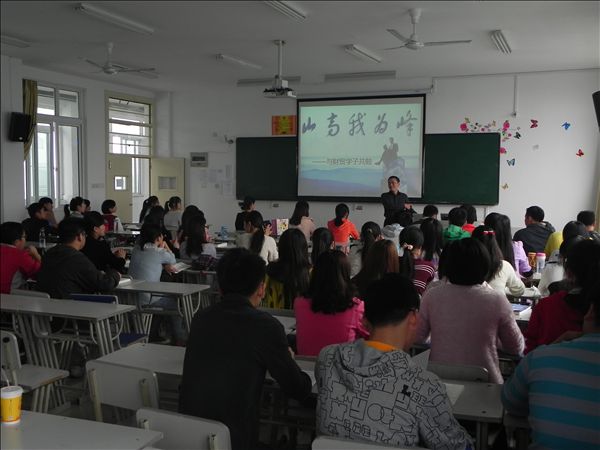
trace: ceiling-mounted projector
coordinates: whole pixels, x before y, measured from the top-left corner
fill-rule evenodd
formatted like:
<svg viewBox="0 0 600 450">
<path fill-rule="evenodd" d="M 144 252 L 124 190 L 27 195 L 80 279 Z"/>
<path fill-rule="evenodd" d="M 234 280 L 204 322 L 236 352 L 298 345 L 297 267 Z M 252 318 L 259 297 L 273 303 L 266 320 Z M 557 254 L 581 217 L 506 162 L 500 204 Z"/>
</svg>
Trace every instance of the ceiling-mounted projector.
<svg viewBox="0 0 600 450">
<path fill-rule="evenodd" d="M 280 97 L 291 98 L 296 98 L 296 94 L 292 89 L 288 87 L 288 81 L 280 78 L 279 75 L 275 75 L 273 86 L 270 88 L 266 88 L 263 92 L 264 96 L 268 98 L 276 98 Z"/>
</svg>

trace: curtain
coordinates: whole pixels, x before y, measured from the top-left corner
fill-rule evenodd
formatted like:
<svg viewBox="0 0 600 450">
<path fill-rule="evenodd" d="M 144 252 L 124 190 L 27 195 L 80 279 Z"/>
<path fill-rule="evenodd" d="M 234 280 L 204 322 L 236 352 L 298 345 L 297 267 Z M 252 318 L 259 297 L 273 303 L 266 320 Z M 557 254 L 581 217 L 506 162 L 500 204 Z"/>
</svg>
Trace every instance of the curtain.
<svg viewBox="0 0 600 450">
<path fill-rule="evenodd" d="M 23 79 L 23 112 L 31 116 L 31 127 L 26 140 L 24 143 L 24 159 L 26 159 L 30 151 L 34 135 L 36 129 L 37 117 L 37 81 Z"/>
</svg>

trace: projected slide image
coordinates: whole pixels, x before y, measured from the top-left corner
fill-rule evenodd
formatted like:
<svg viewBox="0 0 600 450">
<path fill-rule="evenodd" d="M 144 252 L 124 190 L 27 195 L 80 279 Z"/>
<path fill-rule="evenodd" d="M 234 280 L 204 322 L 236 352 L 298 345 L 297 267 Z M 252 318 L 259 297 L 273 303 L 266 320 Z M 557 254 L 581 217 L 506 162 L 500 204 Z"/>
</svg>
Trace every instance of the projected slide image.
<svg viewBox="0 0 600 450">
<path fill-rule="evenodd" d="M 306 196 L 369 197 L 379 197 L 381 193 L 387 191 L 387 178 L 394 175 L 401 179 L 401 191 L 412 197 L 421 197 L 421 165 L 423 126 L 423 109 L 422 98 L 369 99 L 369 103 L 348 102 L 323 104 L 299 103 L 299 163 L 298 194 Z"/>
</svg>

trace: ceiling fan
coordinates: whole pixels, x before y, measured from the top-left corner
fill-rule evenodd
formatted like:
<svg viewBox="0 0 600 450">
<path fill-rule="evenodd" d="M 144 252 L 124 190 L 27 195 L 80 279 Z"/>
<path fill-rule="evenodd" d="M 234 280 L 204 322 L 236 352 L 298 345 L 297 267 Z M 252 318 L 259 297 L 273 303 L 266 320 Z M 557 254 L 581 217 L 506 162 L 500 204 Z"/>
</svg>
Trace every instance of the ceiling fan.
<svg viewBox="0 0 600 450">
<path fill-rule="evenodd" d="M 100 69 L 100 72 L 110 75 L 114 75 L 118 73 L 132 73 L 144 76 L 156 77 L 155 68 L 132 68 L 124 66 L 120 64 L 114 63 L 112 60 L 112 52 L 115 45 L 111 42 L 107 42 L 107 59 L 104 63 L 100 63 L 93 61 L 89 59 L 83 59 L 88 63 Z"/>
<path fill-rule="evenodd" d="M 390 50 L 402 48 L 408 48 L 412 50 L 418 50 L 424 47 L 455 44 L 466 44 L 472 42 L 472 40 L 437 41 L 435 42 L 423 42 L 419 40 L 416 31 L 416 27 L 419 22 L 421 15 L 421 8 L 414 8 L 409 10 L 413 27 L 413 30 L 410 39 L 404 36 L 394 29 L 387 29 L 388 32 L 404 43 L 403 45 L 384 49 L 385 50 Z"/>
</svg>

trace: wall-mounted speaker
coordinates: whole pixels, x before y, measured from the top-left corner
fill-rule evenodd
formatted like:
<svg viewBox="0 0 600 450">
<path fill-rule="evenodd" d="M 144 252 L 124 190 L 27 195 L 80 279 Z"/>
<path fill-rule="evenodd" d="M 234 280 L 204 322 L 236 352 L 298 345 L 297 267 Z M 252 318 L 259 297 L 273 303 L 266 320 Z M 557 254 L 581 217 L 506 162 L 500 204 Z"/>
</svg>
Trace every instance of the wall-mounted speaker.
<svg viewBox="0 0 600 450">
<path fill-rule="evenodd" d="M 600 91 L 596 91 L 596 92 L 592 94 L 595 111 L 598 124 L 600 130 Z"/>
<path fill-rule="evenodd" d="M 25 142 L 28 136 L 31 129 L 32 123 L 32 119 L 30 115 L 26 114 L 13 112 L 11 116 L 8 139 L 11 141 L 20 142 Z"/>
</svg>

